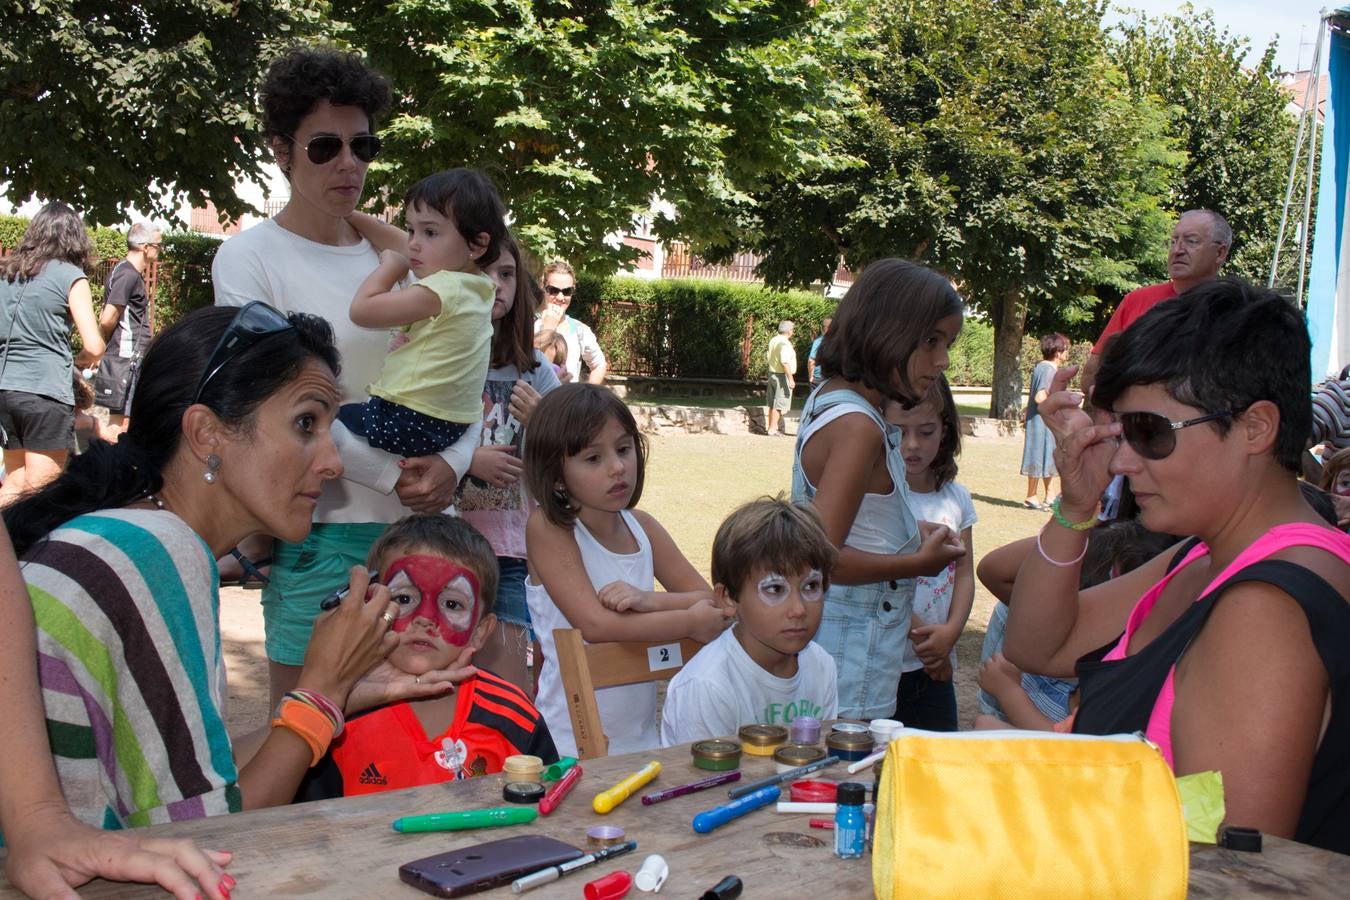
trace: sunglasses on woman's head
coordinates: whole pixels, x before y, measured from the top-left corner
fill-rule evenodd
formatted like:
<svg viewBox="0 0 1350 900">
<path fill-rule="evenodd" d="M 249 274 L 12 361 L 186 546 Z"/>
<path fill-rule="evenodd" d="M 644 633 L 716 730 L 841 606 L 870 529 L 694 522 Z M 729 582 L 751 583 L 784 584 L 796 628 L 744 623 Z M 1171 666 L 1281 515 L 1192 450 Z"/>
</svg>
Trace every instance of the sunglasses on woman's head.
<svg viewBox="0 0 1350 900">
<path fill-rule="evenodd" d="M 551 296 L 561 295 L 565 297 L 571 297 L 575 291 L 575 286 L 561 287 L 550 285 L 545 285 L 545 291 Z"/>
<path fill-rule="evenodd" d="M 296 329 L 280 311 L 261 301 L 250 301 L 238 311 L 216 345 L 207 363 L 193 397 L 193 403 L 200 403 L 203 392 L 213 377 L 231 361 L 266 337 Z"/>
<path fill-rule="evenodd" d="M 1230 410 L 1178 421 L 1171 421 L 1161 414 L 1150 412 L 1132 412 L 1120 413 L 1116 417 L 1122 428 L 1122 434 L 1127 443 L 1140 455 L 1150 460 L 1160 460 L 1169 456 L 1176 448 L 1176 431 L 1198 424 L 1232 416 L 1236 413 Z"/>
<path fill-rule="evenodd" d="M 344 141 L 338 135 L 324 134 L 312 137 L 304 147 L 309 161 L 316 165 L 323 165 L 333 160 L 340 154 Z M 379 154 L 382 145 L 379 136 L 371 134 L 360 134 L 352 137 L 349 141 L 353 155 L 362 162 L 369 163 Z M 289 138 L 294 144 L 295 138 Z"/>
</svg>

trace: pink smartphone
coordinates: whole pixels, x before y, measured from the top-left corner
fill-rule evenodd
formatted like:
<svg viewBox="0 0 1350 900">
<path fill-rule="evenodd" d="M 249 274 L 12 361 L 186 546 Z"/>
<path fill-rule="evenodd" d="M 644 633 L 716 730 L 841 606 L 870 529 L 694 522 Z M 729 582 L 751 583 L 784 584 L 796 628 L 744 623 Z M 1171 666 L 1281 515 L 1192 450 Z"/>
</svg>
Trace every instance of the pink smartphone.
<svg viewBox="0 0 1350 900">
<path fill-rule="evenodd" d="M 573 860 L 583 855 L 581 849 L 549 837 L 540 835 L 521 835 L 514 837 L 482 843 L 415 860 L 400 866 L 399 875 L 402 881 L 434 896 L 441 897 L 459 897 L 507 884 L 519 877 L 549 866 Z"/>
</svg>

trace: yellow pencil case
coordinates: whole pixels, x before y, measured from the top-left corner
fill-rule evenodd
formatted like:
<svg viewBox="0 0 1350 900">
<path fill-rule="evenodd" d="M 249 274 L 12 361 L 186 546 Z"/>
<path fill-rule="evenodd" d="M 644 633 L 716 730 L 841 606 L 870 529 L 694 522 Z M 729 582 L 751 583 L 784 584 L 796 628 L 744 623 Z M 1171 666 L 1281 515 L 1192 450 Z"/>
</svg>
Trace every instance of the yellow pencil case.
<svg viewBox="0 0 1350 900">
<path fill-rule="evenodd" d="M 873 879 L 876 898 L 978 897 L 983 898 L 1182 898 L 1186 894 L 1189 860 L 1186 826 L 1173 774 L 1157 749 L 1140 735 L 1091 736 L 1015 730 L 940 733 L 904 728 L 888 746 L 878 795 L 873 850 Z"/>
</svg>

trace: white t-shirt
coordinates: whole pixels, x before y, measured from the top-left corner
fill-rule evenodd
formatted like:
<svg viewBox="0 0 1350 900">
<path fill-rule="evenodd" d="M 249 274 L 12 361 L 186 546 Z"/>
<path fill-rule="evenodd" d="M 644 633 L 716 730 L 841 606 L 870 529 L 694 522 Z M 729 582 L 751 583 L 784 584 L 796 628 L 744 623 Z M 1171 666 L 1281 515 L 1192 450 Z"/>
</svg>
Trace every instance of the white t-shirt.
<svg viewBox="0 0 1350 900">
<path fill-rule="evenodd" d="M 545 720 L 560 755 L 576 755 L 575 736 L 558 668 L 553 629 L 573 627 L 552 600 L 542 584 L 536 584 L 526 578 L 526 597 L 532 623 L 541 647 L 542 655 L 536 707 Z M 655 748 L 660 745 L 656 716 L 657 689 L 654 682 L 597 689 L 595 695 L 610 755 Z M 622 510 L 622 518 L 640 547 L 636 553 L 622 554 L 609 551 L 597 541 L 580 521 L 574 524 L 574 533 L 586 572 L 596 590 L 612 582 L 621 580 L 643 591 L 653 591 L 655 586 L 653 557 L 650 543 L 643 529 L 629 510 Z"/>
<path fill-rule="evenodd" d="M 837 686 L 835 662 L 828 652 L 812 641 L 798 656 L 798 672 L 790 678 L 778 678 L 758 665 L 746 652 L 730 628 L 700 650 L 671 681 L 666 693 L 661 726 L 661 743 L 666 746 L 716 737 L 736 737 L 739 728 L 750 723 L 787 725 L 798 716 L 811 716 L 823 721 L 837 717 Z"/>
<path fill-rule="evenodd" d="M 573 383 L 580 381 L 581 364 L 583 359 L 590 371 L 606 364 L 606 358 L 592 329 L 584 323 L 570 316 L 565 316 L 556 329 L 556 333 L 562 336 L 567 346 L 567 357 L 564 363 L 564 368 L 570 375 Z M 542 329 L 542 320 L 537 319 L 535 325 L 536 334 Z"/>
<path fill-rule="evenodd" d="M 911 490 L 908 497 L 911 510 L 917 520 L 946 525 L 959 535 L 977 522 L 977 514 L 968 490 L 960 484 L 949 481 L 936 492 L 922 493 Z M 912 610 L 914 615 L 925 624 L 939 624 L 947 621 L 951 605 L 957 564 L 955 560 L 936 576 L 918 576 Z M 911 672 L 924 667 L 910 640 L 905 643 L 902 665 L 902 672 Z M 950 656 L 953 667 L 956 663 L 956 654 L 954 646 Z"/>
<path fill-rule="evenodd" d="M 320 316 L 330 322 L 341 358 L 339 385 L 342 402 L 365 402 L 369 385 L 378 379 L 389 345 L 391 330 L 363 328 L 352 323 L 349 313 L 350 303 L 362 281 L 377 267 L 379 259 L 374 247 L 366 241 L 347 246 L 322 245 L 293 233 L 268 219 L 223 242 L 211 265 L 216 305 L 237 306 L 259 299 L 286 313 L 299 312 Z M 332 433 L 346 469 L 343 478 L 326 481 L 313 521 L 327 523 L 391 522 L 408 512 L 392 491 L 399 474 L 398 456 L 377 450 L 336 423 Z M 441 454 L 459 476 L 467 472 L 480 430 L 475 423 L 457 443 Z"/>
</svg>

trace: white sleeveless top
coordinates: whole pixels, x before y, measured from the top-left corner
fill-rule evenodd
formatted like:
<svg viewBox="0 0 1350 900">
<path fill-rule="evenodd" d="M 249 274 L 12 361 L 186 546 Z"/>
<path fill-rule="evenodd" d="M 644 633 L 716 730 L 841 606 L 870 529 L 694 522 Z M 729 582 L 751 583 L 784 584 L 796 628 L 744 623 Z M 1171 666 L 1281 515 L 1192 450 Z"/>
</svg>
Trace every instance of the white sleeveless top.
<svg viewBox="0 0 1350 900">
<path fill-rule="evenodd" d="M 560 755 L 577 755 L 572 725 L 557 665 L 553 629 L 572 627 L 542 586 L 526 579 L 526 597 L 532 624 L 542 649 L 541 669 L 535 705 L 547 724 Z M 660 740 L 657 716 L 657 689 L 655 682 L 599 689 L 596 699 L 611 755 L 660 747 Z M 578 520 L 574 526 L 574 534 L 586 571 L 596 591 L 614 581 L 624 581 L 643 591 L 653 591 L 655 586 L 652 552 L 648 537 L 630 511 L 622 510 L 623 520 L 639 545 L 638 552 L 630 554 L 614 553 L 604 548 Z"/>
<path fill-rule="evenodd" d="M 886 458 L 888 471 L 892 481 L 892 488 L 887 494 L 864 493 L 851 527 L 844 543 L 855 549 L 870 553 L 890 555 L 905 550 L 917 536 L 917 528 L 909 508 L 907 482 L 904 477 L 903 464 L 896 449 L 890 445 L 889 435 L 882 433 L 887 446 Z M 834 420 L 849 414 L 863 414 L 864 410 L 846 403 L 840 403 L 825 409 L 804 427 L 798 439 L 798 460 L 801 450 L 815 433 Z M 801 476 L 814 495 L 814 488 L 802 469 Z"/>
</svg>

